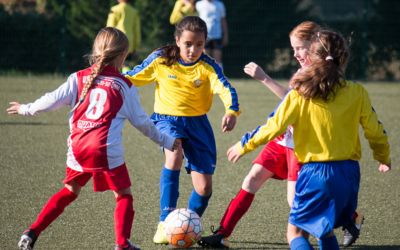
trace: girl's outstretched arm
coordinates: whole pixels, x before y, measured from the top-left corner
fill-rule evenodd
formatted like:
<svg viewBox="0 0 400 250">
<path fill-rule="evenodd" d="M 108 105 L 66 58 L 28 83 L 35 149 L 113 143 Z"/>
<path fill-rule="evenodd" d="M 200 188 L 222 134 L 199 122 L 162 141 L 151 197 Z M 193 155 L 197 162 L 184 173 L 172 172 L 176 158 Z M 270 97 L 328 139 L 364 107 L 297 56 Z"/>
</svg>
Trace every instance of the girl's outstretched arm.
<svg viewBox="0 0 400 250">
<path fill-rule="evenodd" d="M 251 62 L 244 66 L 244 72 L 256 80 L 260 81 L 262 83 L 271 91 L 277 96 L 281 99 L 285 96 L 288 90 L 289 89 L 281 85 L 275 81 L 268 75 L 264 72 L 264 71 L 260 66 L 253 62 Z"/>
<path fill-rule="evenodd" d="M 18 102 L 13 101 L 13 102 L 8 103 L 11 105 L 7 110 L 7 113 L 10 114 L 20 114 L 19 111 L 21 104 Z"/>
</svg>

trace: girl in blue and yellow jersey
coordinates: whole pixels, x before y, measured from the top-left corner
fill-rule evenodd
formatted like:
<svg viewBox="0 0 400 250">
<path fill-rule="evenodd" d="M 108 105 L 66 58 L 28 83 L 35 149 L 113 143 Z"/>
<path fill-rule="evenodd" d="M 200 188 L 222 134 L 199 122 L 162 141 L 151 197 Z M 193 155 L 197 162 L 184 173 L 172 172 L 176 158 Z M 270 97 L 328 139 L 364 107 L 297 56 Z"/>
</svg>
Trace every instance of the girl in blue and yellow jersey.
<svg viewBox="0 0 400 250">
<path fill-rule="evenodd" d="M 283 133 L 290 124 L 294 127 L 294 150 L 299 161 L 304 164 L 299 173 L 293 205 L 290 213 L 287 236 L 291 249 L 313 249 L 307 239 L 307 232 L 319 239 L 320 249 L 339 249 L 338 243 L 333 233 L 333 228 L 341 226 L 350 221 L 357 205 L 357 200 L 360 178 L 360 171 L 358 161 L 361 156 L 361 149 L 358 131 L 360 123 L 364 130 L 364 134 L 372 148 L 374 158 L 380 162 L 379 171 L 384 172 L 389 171 L 391 166 L 389 145 L 387 136 L 372 107 L 367 91 L 361 85 L 344 80 L 344 74 L 349 54 L 346 42 L 340 34 L 330 31 L 320 31 L 312 38 L 309 53 L 311 65 L 296 73 L 290 82 L 292 88 L 277 109 L 264 126 L 260 127 L 255 136 L 248 140 L 239 142 L 229 149 L 227 153 L 229 160 L 235 162 L 244 154 L 253 150 L 258 146 L 262 145 Z"/>
<path fill-rule="evenodd" d="M 222 119 L 222 132 L 231 131 L 236 123 L 236 117 L 240 114 L 238 99 L 235 89 L 231 85 L 214 59 L 203 53 L 207 35 L 207 26 L 198 16 L 187 16 L 177 24 L 175 32 L 176 45 L 169 45 L 161 48 L 152 53 L 142 64 L 127 72 L 126 77 L 132 81 L 134 85 L 141 86 L 155 82 L 155 101 L 153 119 L 157 127 L 162 131 L 182 141 L 182 147 L 175 151 L 164 149 L 166 160 L 160 176 L 160 222 L 156 233 L 153 239 L 155 243 L 163 244 L 168 243 L 164 228 L 164 221 L 168 214 L 176 208 L 179 192 L 179 178 L 181 166 L 184 158 L 186 161 L 186 169 L 191 175 L 194 188 L 189 199 L 188 208 L 194 211 L 201 217 L 207 206 L 212 192 L 212 178 L 216 165 L 216 147 L 213 132 L 206 114 L 212 105 L 213 94 L 218 94 L 225 106 L 225 114 Z"/>
</svg>

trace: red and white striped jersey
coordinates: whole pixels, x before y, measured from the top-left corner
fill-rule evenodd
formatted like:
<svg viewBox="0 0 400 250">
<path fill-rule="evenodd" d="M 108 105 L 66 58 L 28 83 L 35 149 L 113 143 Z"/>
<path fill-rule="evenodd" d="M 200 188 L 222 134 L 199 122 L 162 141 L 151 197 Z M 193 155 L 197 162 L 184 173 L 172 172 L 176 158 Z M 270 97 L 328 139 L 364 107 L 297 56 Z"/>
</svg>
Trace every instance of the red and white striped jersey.
<svg viewBox="0 0 400 250">
<path fill-rule="evenodd" d="M 122 131 L 125 119 L 129 120 L 132 125 L 155 142 L 168 149 L 172 150 L 174 138 L 159 132 L 141 106 L 136 88 L 113 67 L 106 67 L 96 78 L 82 103 L 69 116 L 70 133 L 68 140 L 67 167 L 77 171 L 92 172 L 116 168 L 124 163 L 122 137 Z M 34 115 L 38 113 L 53 110 L 66 105 L 73 107 L 77 102 L 84 85 L 91 73 L 92 68 L 87 68 L 70 75 L 67 81 L 54 91 L 46 94 L 32 103 L 21 105 L 19 113 L 23 115 Z"/>
</svg>

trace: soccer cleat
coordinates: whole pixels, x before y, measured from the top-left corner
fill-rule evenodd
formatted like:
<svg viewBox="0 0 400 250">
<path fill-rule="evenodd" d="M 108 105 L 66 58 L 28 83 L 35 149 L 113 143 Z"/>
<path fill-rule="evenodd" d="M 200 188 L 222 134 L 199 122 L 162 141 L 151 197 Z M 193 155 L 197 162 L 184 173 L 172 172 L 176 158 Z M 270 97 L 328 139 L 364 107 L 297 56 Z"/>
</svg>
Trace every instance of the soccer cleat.
<svg viewBox="0 0 400 250">
<path fill-rule="evenodd" d="M 139 247 L 134 245 L 128 240 L 128 246 L 126 247 L 122 247 L 118 245 L 116 245 L 114 250 L 142 250 Z"/>
<path fill-rule="evenodd" d="M 197 243 L 204 248 L 229 248 L 229 243 L 228 239 L 224 235 L 219 232 L 219 228 L 218 228 L 214 231 L 212 226 L 211 232 L 212 230 L 213 234 L 209 236 L 203 237 L 201 237 L 201 238 Z"/>
<path fill-rule="evenodd" d="M 157 230 L 153 238 L 153 242 L 157 244 L 169 244 L 169 243 L 165 230 L 165 222 L 161 221 L 160 221 L 158 225 Z"/>
<path fill-rule="evenodd" d="M 22 235 L 19 242 L 18 241 L 18 246 L 20 250 L 32 250 L 37 239 L 37 237 L 33 231 L 29 229 L 30 230 L 25 231 Z"/>
<path fill-rule="evenodd" d="M 348 247 L 355 243 L 358 238 L 360 233 L 361 227 L 364 221 L 364 217 L 362 214 L 358 213 L 356 218 L 355 219 L 354 224 L 353 224 L 346 226 L 343 228 L 344 232 L 343 245 L 344 247 Z"/>
</svg>

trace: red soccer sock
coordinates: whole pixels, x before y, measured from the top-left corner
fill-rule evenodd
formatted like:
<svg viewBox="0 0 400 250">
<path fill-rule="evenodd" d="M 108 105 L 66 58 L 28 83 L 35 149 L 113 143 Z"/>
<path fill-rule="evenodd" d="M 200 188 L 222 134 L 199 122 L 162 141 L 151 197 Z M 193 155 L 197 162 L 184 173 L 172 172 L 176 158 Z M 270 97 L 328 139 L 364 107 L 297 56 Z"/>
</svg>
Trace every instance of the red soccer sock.
<svg viewBox="0 0 400 250">
<path fill-rule="evenodd" d="M 53 195 L 46 203 L 37 217 L 36 221 L 31 225 L 30 229 L 34 231 L 37 237 L 41 232 L 47 228 L 59 215 L 61 215 L 65 208 L 66 207 L 77 198 L 77 195 L 65 187 L 58 192 Z"/>
<path fill-rule="evenodd" d="M 124 195 L 120 195 L 116 200 L 116 206 L 114 214 L 114 227 L 116 239 L 116 245 L 123 247 L 127 247 L 128 243 L 127 241 L 130 237 L 134 216 L 133 203 L 133 197 L 129 193 Z"/>
<path fill-rule="evenodd" d="M 237 223 L 248 210 L 251 205 L 254 198 L 255 194 L 250 193 L 242 189 L 241 189 L 236 196 L 230 203 L 223 217 L 220 222 L 220 228 L 219 233 L 222 233 L 225 237 L 229 237 L 233 231 Z"/>
</svg>

